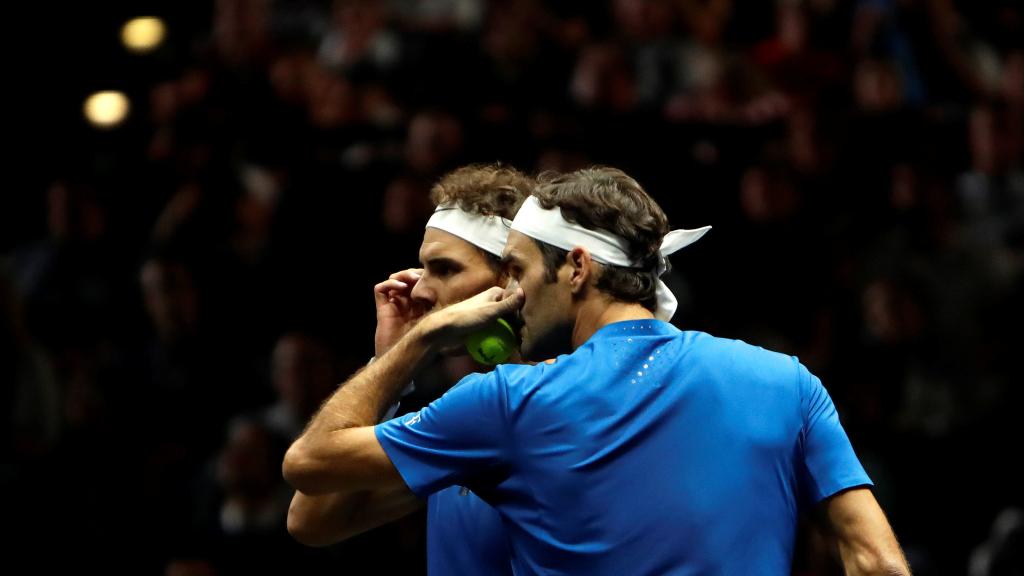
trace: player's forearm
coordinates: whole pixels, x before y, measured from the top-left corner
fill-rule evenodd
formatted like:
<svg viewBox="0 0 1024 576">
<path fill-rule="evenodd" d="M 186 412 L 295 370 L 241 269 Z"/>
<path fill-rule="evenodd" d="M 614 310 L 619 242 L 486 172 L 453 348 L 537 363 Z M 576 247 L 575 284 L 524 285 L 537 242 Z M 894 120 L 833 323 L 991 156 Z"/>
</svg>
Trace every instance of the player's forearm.
<svg viewBox="0 0 1024 576">
<path fill-rule="evenodd" d="M 352 427 L 375 425 L 390 406 L 394 404 L 415 373 L 424 365 L 435 352 L 431 339 L 429 327 L 417 327 L 400 340 L 397 344 L 347 381 L 324 403 L 319 411 L 312 419 L 300 440 L 315 441 L 317 437 L 334 431 Z"/>
<path fill-rule="evenodd" d="M 884 530 L 879 529 L 863 528 L 857 533 L 839 539 L 838 544 L 839 555 L 846 574 L 850 576 L 910 576 L 911 572 L 900 547 L 891 531 L 886 526 Z"/>
<path fill-rule="evenodd" d="M 886 576 L 909 575 L 910 570 L 894 533 L 870 489 L 866 488 L 854 488 L 832 497 L 825 503 L 829 531 L 836 539 L 837 547 L 846 575 L 881 575 Z"/>
<path fill-rule="evenodd" d="M 840 545 L 840 557 L 846 574 L 850 576 L 911 576 L 911 571 L 902 554 L 897 551 L 880 551 L 876 550 L 844 548 Z"/>
<path fill-rule="evenodd" d="M 297 489 L 312 495 L 345 488 L 331 485 L 340 477 L 337 471 L 344 461 L 357 459 L 360 455 L 351 451 L 349 429 L 375 425 L 388 408 L 394 403 L 412 376 L 436 352 L 429 325 L 424 327 L 417 326 L 404 337 L 389 351 L 344 383 L 321 407 L 300 437 L 292 444 L 285 457 L 283 469 L 285 478 Z"/>
<path fill-rule="evenodd" d="M 297 541 L 308 546 L 319 547 L 331 545 L 402 517 L 422 507 L 423 503 L 406 489 L 397 490 L 380 487 L 373 490 L 353 492 L 339 492 L 317 495 L 308 495 L 296 490 L 289 509 L 287 524 L 289 532 Z"/>
<path fill-rule="evenodd" d="M 340 492 L 317 495 L 308 495 L 296 490 L 290 505 L 287 520 L 288 531 L 298 541 L 306 546 L 321 547 L 337 543 L 346 537 L 345 528 L 350 522 L 355 501 L 360 493 L 346 493 Z"/>
</svg>

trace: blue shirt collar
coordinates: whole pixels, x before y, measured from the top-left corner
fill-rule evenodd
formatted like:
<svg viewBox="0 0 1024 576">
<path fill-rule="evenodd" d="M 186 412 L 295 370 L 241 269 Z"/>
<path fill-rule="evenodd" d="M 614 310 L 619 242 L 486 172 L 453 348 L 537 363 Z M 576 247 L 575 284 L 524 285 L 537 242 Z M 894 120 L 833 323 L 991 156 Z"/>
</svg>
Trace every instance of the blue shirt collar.
<svg viewBox="0 0 1024 576">
<path fill-rule="evenodd" d="M 680 333 L 679 329 L 669 323 L 655 319 L 639 319 L 616 322 L 605 325 L 594 333 L 587 342 L 621 337 L 673 335 Z"/>
</svg>

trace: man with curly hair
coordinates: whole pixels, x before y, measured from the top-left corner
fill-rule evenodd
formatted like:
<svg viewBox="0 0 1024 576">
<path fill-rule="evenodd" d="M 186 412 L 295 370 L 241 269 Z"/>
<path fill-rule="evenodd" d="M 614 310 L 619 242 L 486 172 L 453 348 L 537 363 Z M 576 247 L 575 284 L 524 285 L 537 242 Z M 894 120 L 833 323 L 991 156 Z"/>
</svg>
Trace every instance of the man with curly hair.
<svg viewBox="0 0 1024 576">
<path fill-rule="evenodd" d="M 412 268 L 395 273 L 374 287 L 377 315 L 375 358 L 383 357 L 427 313 L 444 308 L 507 281 L 500 258 L 514 215 L 531 191 L 534 181 L 516 169 L 499 165 L 471 165 L 454 170 L 440 179 L 431 190 L 431 199 L 436 208 L 425 229 L 419 255 L 422 268 Z M 427 571 L 432 576 L 444 574 L 511 574 L 510 558 L 501 521 L 497 512 L 466 487 L 455 485 L 427 497 Z M 422 505 L 422 500 L 410 499 L 398 503 L 368 491 L 354 497 L 343 493 L 309 495 L 297 490 L 289 512 L 288 528 L 297 539 L 309 545 L 328 545 L 394 519 Z M 457 353 L 463 349 L 454 345 L 444 353 Z M 394 403 L 381 419 L 391 415 L 397 407 Z"/>
</svg>

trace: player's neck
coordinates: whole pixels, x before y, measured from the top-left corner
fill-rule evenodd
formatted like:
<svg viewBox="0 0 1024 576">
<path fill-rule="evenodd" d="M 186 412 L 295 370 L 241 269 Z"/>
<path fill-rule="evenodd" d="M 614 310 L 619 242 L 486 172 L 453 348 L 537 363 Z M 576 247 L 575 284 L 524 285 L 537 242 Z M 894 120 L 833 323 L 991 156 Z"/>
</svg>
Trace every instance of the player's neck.
<svg viewBox="0 0 1024 576">
<path fill-rule="evenodd" d="M 650 319 L 654 318 L 653 313 L 637 303 L 627 303 L 604 298 L 592 298 L 580 304 L 576 318 L 576 322 L 573 331 L 572 345 L 574 350 L 585 343 L 593 334 L 606 325 L 617 322 L 632 320 Z"/>
</svg>

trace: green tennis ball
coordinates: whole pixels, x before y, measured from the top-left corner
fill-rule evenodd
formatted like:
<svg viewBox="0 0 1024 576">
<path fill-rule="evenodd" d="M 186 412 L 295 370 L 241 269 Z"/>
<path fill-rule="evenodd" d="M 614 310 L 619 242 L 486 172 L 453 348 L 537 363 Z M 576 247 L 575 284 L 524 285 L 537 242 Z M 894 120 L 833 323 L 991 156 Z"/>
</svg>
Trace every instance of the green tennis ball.
<svg viewBox="0 0 1024 576">
<path fill-rule="evenodd" d="M 499 318 L 493 323 L 480 330 L 469 335 L 465 340 L 466 347 L 471 356 L 479 363 L 487 365 L 494 365 L 506 362 L 512 355 L 516 349 L 518 343 L 514 332 L 510 325 L 503 319 Z"/>
</svg>

